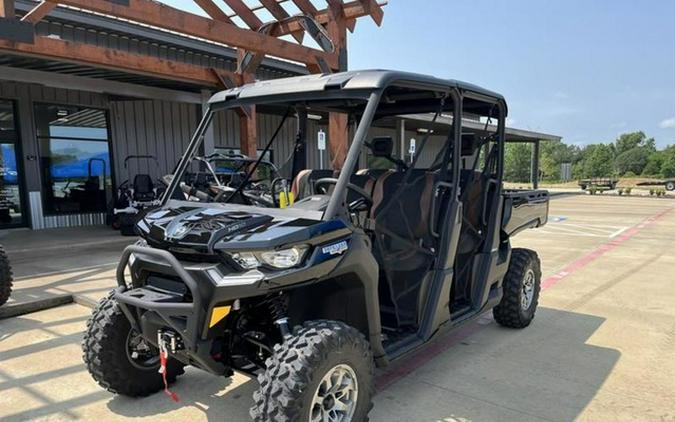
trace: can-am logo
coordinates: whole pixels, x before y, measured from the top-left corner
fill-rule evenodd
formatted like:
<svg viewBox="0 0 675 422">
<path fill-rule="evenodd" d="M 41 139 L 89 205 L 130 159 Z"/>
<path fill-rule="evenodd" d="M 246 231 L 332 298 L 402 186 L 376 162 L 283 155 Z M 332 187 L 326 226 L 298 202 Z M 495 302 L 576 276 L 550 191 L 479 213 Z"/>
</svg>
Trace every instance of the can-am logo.
<svg viewBox="0 0 675 422">
<path fill-rule="evenodd" d="M 342 241 L 335 244 L 330 245 L 322 248 L 322 252 L 325 254 L 331 255 L 335 255 L 344 253 L 348 248 L 348 246 L 347 241 Z"/>
</svg>

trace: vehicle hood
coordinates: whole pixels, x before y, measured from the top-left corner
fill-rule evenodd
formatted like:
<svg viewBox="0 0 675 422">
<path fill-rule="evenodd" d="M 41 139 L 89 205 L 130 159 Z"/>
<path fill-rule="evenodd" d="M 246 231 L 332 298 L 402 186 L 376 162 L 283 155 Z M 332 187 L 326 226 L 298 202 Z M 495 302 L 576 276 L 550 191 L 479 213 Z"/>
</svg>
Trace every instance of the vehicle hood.
<svg viewBox="0 0 675 422">
<path fill-rule="evenodd" d="M 325 221 L 302 218 L 273 216 L 258 212 L 262 208 L 255 208 L 255 211 L 247 211 L 240 209 L 229 209 L 225 207 L 182 206 L 178 207 L 166 207 L 148 213 L 138 224 L 139 232 L 150 246 L 182 253 L 212 254 L 219 250 L 244 250 L 267 249 L 308 240 L 319 235 L 335 230 L 346 229 L 345 225 L 341 220 Z"/>
</svg>

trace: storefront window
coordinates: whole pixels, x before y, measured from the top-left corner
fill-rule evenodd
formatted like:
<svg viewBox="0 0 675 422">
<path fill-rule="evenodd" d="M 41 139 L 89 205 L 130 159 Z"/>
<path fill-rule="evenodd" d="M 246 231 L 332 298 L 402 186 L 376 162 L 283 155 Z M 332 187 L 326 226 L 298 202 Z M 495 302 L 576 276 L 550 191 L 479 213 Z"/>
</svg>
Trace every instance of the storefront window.
<svg viewBox="0 0 675 422">
<path fill-rule="evenodd" d="M 45 213 L 50 214 L 105 212 L 112 195 L 112 180 L 107 119 L 105 111 L 96 109 L 68 106 L 37 104 L 35 108 L 37 130 L 44 188 L 43 195 Z"/>
<path fill-rule="evenodd" d="M 17 160 L 16 146 L 18 141 L 14 111 L 14 104 L 10 101 L 0 100 L 0 228 L 20 225 L 23 223 L 22 202 L 22 198 L 20 186 L 19 171 Z"/>
</svg>

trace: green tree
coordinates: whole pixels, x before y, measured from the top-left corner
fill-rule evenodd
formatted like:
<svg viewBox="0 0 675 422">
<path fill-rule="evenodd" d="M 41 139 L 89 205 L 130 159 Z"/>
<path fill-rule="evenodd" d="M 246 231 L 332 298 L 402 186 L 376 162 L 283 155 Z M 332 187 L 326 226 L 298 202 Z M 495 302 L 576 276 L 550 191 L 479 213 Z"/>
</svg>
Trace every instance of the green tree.
<svg viewBox="0 0 675 422">
<path fill-rule="evenodd" d="M 576 163 L 580 158 L 579 148 L 575 146 L 567 145 L 561 141 L 556 141 L 552 142 L 542 142 L 540 148 L 540 169 L 542 179 L 552 181 L 560 180 L 561 164 L 566 163 Z"/>
<path fill-rule="evenodd" d="M 651 153 L 648 157 L 647 163 L 642 172 L 642 176 L 655 177 L 662 177 L 661 170 L 663 164 L 666 158 L 666 154 L 661 151 L 656 151 Z"/>
<path fill-rule="evenodd" d="M 526 183 L 530 181 L 531 159 L 531 145 L 524 143 L 510 143 L 506 145 L 504 163 L 504 179 L 508 181 Z"/>
<path fill-rule="evenodd" d="M 635 174 L 642 174 L 648 162 L 650 154 L 650 151 L 645 147 L 638 146 L 625 151 L 617 155 L 615 163 L 617 172 L 621 175 L 631 172 Z"/>
<path fill-rule="evenodd" d="M 675 177 L 675 145 L 672 145 L 663 150 L 663 162 L 661 166 L 661 175 L 666 178 L 671 178 Z"/>
<path fill-rule="evenodd" d="M 621 154 L 638 147 L 644 147 L 651 151 L 656 151 L 654 138 L 648 138 L 643 131 L 637 131 L 639 132 L 626 133 L 619 136 L 616 140 L 614 144 L 617 156 L 621 155 Z"/>
<path fill-rule="evenodd" d="M 614 149 L 611 145 L 605 144 L 593 144 L 586 147 L 584 151 L 583 170 L 583 177 L 608 177 L 614 174 Z"/>
</svg>

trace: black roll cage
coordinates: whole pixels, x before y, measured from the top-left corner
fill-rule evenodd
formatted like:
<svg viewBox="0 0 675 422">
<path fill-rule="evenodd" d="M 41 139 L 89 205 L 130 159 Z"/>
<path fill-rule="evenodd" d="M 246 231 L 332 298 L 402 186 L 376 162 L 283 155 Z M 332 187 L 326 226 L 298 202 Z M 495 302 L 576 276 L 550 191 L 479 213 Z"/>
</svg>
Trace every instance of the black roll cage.
<svg viewBox="0 0 675 422">
<path fill-rule="evenodd" d="M 162 199 L 162 205 L 166 205 L 179 185 L 182 176 L 196 153 L 205 133 L 212 121 L 215 112 L 254 105 L 296 103 L 324 100 L 365 100 L 366 104 L 352 141 L 343 167 L 323 217 L 324 222 L 339 217 L 345 219 L 348 213 L 346 204 L 347 188 L 350 176 L 355 170 L 370 127 L 376 117 L 384 117 L 377 114 L 384 92 L 391 87 L 409 88 L 437 94 L 452 101 L 453 109 L 453 116 L 463 116 L 465 101 L 470 100 L 492 106 L 488 115 L 496 110 L 496 115 L 487 118 L 497 117 L 498 121 L 497 139 L 499 151 L 496 171 L 501 185 L 503 172 L 505 123 L 507 108 L 503 98 L 461 87 L 455 83 L 446 85 L 422 81 L 393 79 L 386 81 L 380 87 L 357 89 L 329 89 L 305 92 L 286 92 L 274 95 L 263 95 L 240 99 L 236 95 L 230 96 L 226 95 L 223 101 L 209 104 L 197 128 L 175 170 L 173 178 Z M 455 123 L 460 120 L 453 118 L 453 133 L 454 151 L 460 151 L 461 143 L 462 125 Z M 459 180 L 459 154 L 453 154 L 452 177 L 453 182 Z M 451 183 L 452 197 L 457 197 L 459 187 L 457 183 Z M 386 115 L 399 114 L 403 111 L 389 108 Z M 298 113 L 299 120 L 307 120 L 306 113 Z M 306 121 L 298 123 L 300 128 L 306 126 Z"/>
</svg>

